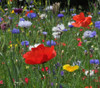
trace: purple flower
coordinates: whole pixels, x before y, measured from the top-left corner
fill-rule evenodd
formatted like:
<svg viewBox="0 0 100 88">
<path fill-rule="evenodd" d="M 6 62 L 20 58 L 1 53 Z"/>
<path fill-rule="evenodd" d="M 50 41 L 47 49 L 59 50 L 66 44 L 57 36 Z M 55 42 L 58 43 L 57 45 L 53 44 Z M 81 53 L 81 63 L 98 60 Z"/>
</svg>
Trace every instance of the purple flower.
<svg viewBox="0 0 100 88">
<path fill-rule="evenodd" d="M 95 59 L 94 62 L 95 64 L 99 64 L 99 60 L 97 59 Z"/>
<path fill-rule="evenodd" d="M 92 58 L 90 61 L 90 64 L 94 64 L 95 62 L 94 58 L 93 60 Z"/>
<path fill-rule="evenodd" d="M 60 65 L 59 61 L 56 65 L 55 63 L 55 67 L 56 69 L 61 66 Z"/>
<path fill-rule="evenodd" d="M 54 46 L 56 45 L 56 42 L 52 40 L 51 41 L 49 40 L 45 43 L 49 46 L 55 45 Z"/>
<path fill-rule="evenodd" d="M 7 24 L 6 23 L 2 23 L 1 25 L 1 29 L 4 30 L 8 29 L 7 28 Z"/>
<path fill-rule="evenodd" d="M 100 21 L 96 21 L 95 23 L 95 27 L 99 29 L 100 29 Z"/>
<path fill-rule="evenodd" d="M 72 11 L 74 11 L 74 9 L 70 9 L 70 13 Z"/>
<path fill-rule="evenodd" d="M 25 21 L 25 19 L 24 18 L 20 18 L 20 21 Z"/>
<path fill-rule="evenodd" d="M 64 74 L 64 71 L 61 71 L 61 76 L 65 75 Z"/>
<path fill-rule="evenodd" d="M 63 29 L 65 30 L 61 30 L 64 31 L 69 31 L 67 29 Z"/>
<path fill-rule="evenodd" d="M 75 16 L 77 14 L 72 14 L 72 16 Z"/>
<path fill-rule="evenodd" d="M 61 88 L 63 88 L 61 84 L 60 87 Z"/>
<path fill-rule="evenodd" d="M 69 25 L 70 28 L 75 27 L 73 25 Z"/>
<path fill-rule="evenodd" d="M 34 18 L 38 15 L 35 13 L 30 13 L 26 16 L 29 18 Z"/>
<path fill-rule="evenodd" d="M 100 12 L 97 13 L 100 14 Z"/>
<path fill-rule="evenodd" d="M 30 1 L 31 6 L 33 2 L 34 1 Z"/>
<path fill-rule="evenodd" d="M 22 46 L 26 45 L 27 47 L 29 45 L 29 41 L 22 41 L 21 44 Z"/>
<path fill-rule="evenodd" d="M 91 37 L 95 37 L 96 35 L 96 31 L 93 31 L 90 36 Z"/>
<path fill-rule="evenodd" d="M 14 12 L 18 14 L 22 13 L 23 9 L 21 8 L 17 8 L 13 10 L 15 11 Z"/>
<path fill-rule="evenodd" d="M 47 32 L 43 31 L 45 32 L 42 32 L 43 35 L 47 35 Z"/>
<path fill-rule="evenodd" d="M 51 82 L 51 86 L 53 86 L 53 82 Z"/>
<path fill-rule="evenodd" d="M 11 20 L 15 17 L 9 17 L 9 20 Z"/>
<path fill-rule="evenodd" d="M 64 17 L 64 15 L 62 14 L 58 14 L 59 19 L 60 18 Z"/>
<path fill-rule="evenodd" d="M 0 17 L 0 22 L 4 21 L 2 20 L 4 19 Z"/>
<path fill-rule="evenodd" d="M 13 35 L 14 34 L 19 34 L 20 32 L 20 30 L 15 28 L 12 30 Z"/>
<path fill-rule="evenodd" d="M 83 35 L 85 38 L 91 37 L 90 36 L 92 32 L 93 31 L 85 31 Z"/>
<path fill-rule="evenodd" d="M 0 1 L 1 2 L 3 1 L 0 0 Z"/>
</svg>

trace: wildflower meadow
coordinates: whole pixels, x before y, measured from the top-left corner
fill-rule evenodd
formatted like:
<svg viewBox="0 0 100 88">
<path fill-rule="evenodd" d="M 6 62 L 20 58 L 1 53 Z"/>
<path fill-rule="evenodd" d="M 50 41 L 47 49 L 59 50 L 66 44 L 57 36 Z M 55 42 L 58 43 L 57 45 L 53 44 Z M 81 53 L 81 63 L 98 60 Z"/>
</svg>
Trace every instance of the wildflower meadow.
<svg viewBox="0 0 100 88">
<path fill-rule="evenodd" d="M 42 3 L 41 0 L 38 1 L 34 0 L 17 0 L 20 1 L 14 0 L 0 0 L 0 88 L 100 88 L 100 1 L 98 0 L 92 3 L 88 0 L 88 4 L 89 4 L 88 8 L 84 10 L 85 6 L 77 8 L 73 7 L 70 7 L 69 3 L 73 1 L 71 0 L 67 1 L 68 5 L 66 6 L 61 7 L 62 0 L 59 2 L 56 1 L 52 4 L 49 0 L 45 0 L 45 4 Z M 3 2 L 6 1 L 6 3 Z M 20 4 L 21 1 L 22 3 Z"/>
</svg>

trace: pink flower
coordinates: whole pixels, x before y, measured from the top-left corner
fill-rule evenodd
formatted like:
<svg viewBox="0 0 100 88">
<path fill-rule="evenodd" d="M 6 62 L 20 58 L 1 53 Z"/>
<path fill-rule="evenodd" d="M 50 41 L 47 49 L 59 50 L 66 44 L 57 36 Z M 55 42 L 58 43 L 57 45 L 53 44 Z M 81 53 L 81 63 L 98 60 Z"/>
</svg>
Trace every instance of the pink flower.
<svg viewBox="0 0 100 88">
<path fill-rule="evenodd" d="M 1 79 L 0 84 L 3 84 L 3 80 L 2 81 Z"/>
<path fill-rule="evenodd" d="M 82 38 L 77 38 L 77 41 L 80 41 L 81 39 Z"/>
<path fill-rule="evenodd" d="M 80 31 L 83 31 L 83 29 L 80 29 Z"/>
<path fill-rule="evenodd" d="M 80 42 L 79 41 L 78 46 L 82 46 L 82 42 Z"/>
</svg>

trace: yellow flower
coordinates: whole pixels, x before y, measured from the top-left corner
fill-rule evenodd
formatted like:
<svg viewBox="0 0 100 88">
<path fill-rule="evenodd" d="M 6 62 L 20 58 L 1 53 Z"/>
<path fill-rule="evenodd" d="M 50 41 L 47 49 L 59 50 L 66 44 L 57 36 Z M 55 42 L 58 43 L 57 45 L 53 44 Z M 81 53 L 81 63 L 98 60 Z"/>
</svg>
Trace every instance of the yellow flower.
<svg viewBox="0 0 100 88">
<path fill-rule="evenodd" d="M 12 48 L 12 44 L 11 43 L 8 47 L 8 48 Z"/>
<path fill-rule="evenodd" d="M 15 48 L 19 45 L 15 44 Z"/>
<path fill-rule="evenodd" d="M 73 72 L 78 69 L 79 69 L 79 66 L 78 65 L 72 66 L 71 66 L 68 64 L 67 64 L 63 66 L 63 69 L 69 72 Z"/>
<path fill-rule="evenodd" d="M 14 10 L 12 10 L 11 12 L 13 15 L 14 11 Z"/>
<path fill-rule="evenodd" d="M 29 69 L 29 66 L 26 66 L 26 69 Z"/>
<path fill-rule="evenodd" d="M 93 25 L 93 23 L 92 21 L 89 25 L 91 25 L 89 26 Z"/>
</svg>

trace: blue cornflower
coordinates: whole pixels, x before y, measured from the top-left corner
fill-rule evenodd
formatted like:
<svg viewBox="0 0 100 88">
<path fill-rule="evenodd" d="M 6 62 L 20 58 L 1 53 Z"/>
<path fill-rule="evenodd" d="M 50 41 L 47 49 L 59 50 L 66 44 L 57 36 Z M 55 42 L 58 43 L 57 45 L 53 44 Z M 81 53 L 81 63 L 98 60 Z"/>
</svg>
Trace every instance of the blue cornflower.
<svg viewBox="0 0 100 88">
<path fill-rule="evenodd" d="M 95 64 L 99 64 L 99 60 L 97 59 L 95 59 L 94 62 Z"/>
<path fill-rule="evenodd" d="M 96 31 L 93 31 L 90 35 L 90 37 L 95 37 L 96 35 Z"/>
<path fill-rule="evenodd" d="M 64 31 L 69 31 L 67 29 L 63 29 L 65 30 L 61 30 Z"/>
<path fill-rule="evenodd" d="M 96 21 L 95 23 L 95 27 L 99 29 L 100 29 L 100 21 Z"/>
<path fill-rule="evenodd" d="M 100 12 L 97 13 L 100 14 Z"/>
<path fill-rule="evenodd" d="M 0 16 L 0 22 L 4 21 L 3 20 Z"/>
<path fill-rule="evenodd" d="M 46 44 L 49 46 L 50 46 L 54 45 L 55 47 L 56 43 L 56 42 L 52 40 L 51 41 L 49 40 L 45 42 L 47 43 Z"/>
<path fill-rule="evenodd" d="M 75 16 L 77 14 L 72 14 L 72 16 Z"/>
<path fill-rule="evenodd" d="M 64 17 L 64 15 L 62 14 L 58 14 L 59 19 L 60 18 Z"/>
<path fill-rule="evenodd" d="M 29 18 L 34 18 L 38 15 L 35 13 L 30 13 L 26 16 Z"/>
<path fill-rule="evenodd" d="M 26 45 L 27 47 L 29 45 L 29 41 L 22 41 L 21 44 L 22 46 Z"/>
<path fill-rule="evenodd" d="M 93 60 L 92 58 L 90 61 L 90 64 L 94 64 L 95 62 L 94 58 Z"/>
<path fill-rule="evenodd" d="M 70 13 L 72 11 L 74 11 L 74 9 L 70 9 Z"/>
<path fill-rule="evenodd" d="M 25 19 L 24 18 L 20 18 L 20 21 L 25 21 Z"/>
<path fill-rule="evenodd" d="M 20 30 L 15 28 L 13 28 L 12 33 L 15 34 L 19 34 L 20 32 Z"/>
<path fill-rule="evenodd" d="M 67 25 L 71 28 L 75 26 L 72 25 Z"/>
</svg>

